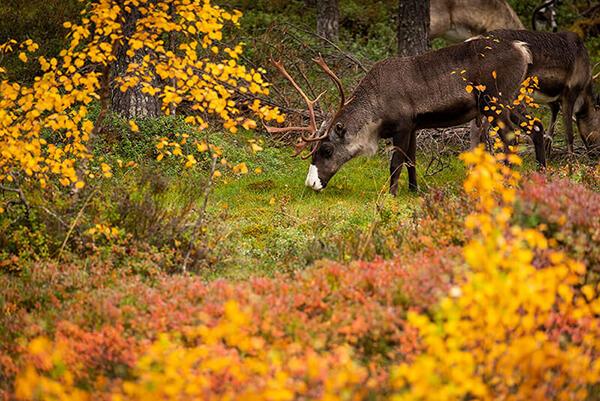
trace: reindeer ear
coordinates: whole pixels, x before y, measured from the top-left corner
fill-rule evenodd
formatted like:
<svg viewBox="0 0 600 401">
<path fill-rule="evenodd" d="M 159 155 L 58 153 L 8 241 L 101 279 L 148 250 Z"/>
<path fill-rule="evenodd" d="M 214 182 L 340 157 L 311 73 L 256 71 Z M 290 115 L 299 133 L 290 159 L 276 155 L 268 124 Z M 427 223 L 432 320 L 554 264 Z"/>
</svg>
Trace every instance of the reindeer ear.
<svg viewBox="0 0 600 401">
<path fill-rule="evenodd" d="M 346 133 L 346 129 L 344 125 L 344 124 L 338 122 L 338 123 L 335 124 L 335 131 L 337 135 L 341 138 L 343 138 L 344 137 Z"/>
</svg>

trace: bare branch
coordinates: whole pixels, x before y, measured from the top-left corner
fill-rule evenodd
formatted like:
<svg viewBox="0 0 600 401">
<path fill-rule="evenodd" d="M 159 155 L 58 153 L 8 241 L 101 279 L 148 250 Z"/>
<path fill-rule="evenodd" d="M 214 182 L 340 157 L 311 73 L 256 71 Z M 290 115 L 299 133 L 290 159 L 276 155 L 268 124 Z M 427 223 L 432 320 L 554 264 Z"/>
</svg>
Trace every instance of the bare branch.
<svg viewBox="0 0 600 401">
<path fill-rule="evenodd" d="M 76 217 L 70 227 L 58 253 L 57 260 L 60 261 L 63 252 L 72 232 L 77 224 L 82 215 L 84 210 L 95 193 L 97 189 L 95 187 L 94 189 L 90 194 L 79 211 Z"/>
<path fill-rule="evenodd" d="M 0 190 L 17 193 L 19 198 L 18 204 L 19 203 L 25 207 L 27 216 L 29 216 L 30 206 L 24 193 L 24 192 L 19 184 L 17 179 L 12 170 L 9 174 L 13 181 L 12 181 L 16 186 L 16 188 L 8 187 L 0 185 Z"/>
<path fill-rule="evenodd" d="M 330 40 L 307 29 L 300 28 L 290 23 L 286 23 L 286 25 L 290 26 L 299 31 L 305 33 L 315 36 L 335 49 L 346 58 L 356 65 L 364 72 L 368 72 L 368 70 L 360 61 L 350 54 L 344 51 L 338 46 Z"/>
<path fill-rule="evenodd" d="M 189 246 L 183 261 L 182 267 L 182 271 L 184 274 L 187 270 L 187 265 L 194 245 L 197 239 L 198 234 L 202 226 L 204 219 L 208 202 L 211 192 L 213 184 L 214 178 L 213 178 L 216 168 L 216 163 L 218 158 L 216 154 L 211 151 L 210 147 L 209 136 L 208 131 L 206 134 L 206 142 L 208 147 L 208 151 L 211 152 L 212 161 L 210 173 L 205 191 L 204 198 L 204 202 L 201 210 L 195 225 L 191 234 Z"/>
</svg>

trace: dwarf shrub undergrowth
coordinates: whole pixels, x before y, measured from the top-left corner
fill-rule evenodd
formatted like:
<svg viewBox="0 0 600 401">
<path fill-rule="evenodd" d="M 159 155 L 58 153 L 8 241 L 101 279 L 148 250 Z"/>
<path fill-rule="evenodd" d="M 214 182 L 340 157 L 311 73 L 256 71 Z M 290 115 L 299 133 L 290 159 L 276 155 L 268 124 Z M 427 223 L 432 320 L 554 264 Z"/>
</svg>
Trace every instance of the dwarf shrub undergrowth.
<svg viewBox="0 0 600 401">
<path fill-rule="evenodd" d="M 95 273 L 95 284 L 81 278 L 81 269 L 47 266 L 40 283 L 58 275 L 65 278 L 50 285 L 59 293 L 78 282 L 81 290 L 61 300 L 50 294 L 44 305 L 53 305 L 59 317 L 48 317 L 42 304 L 23 309 L 18 289 L 3 301 L 9 313 L 2 319 L 3 335 L 18 339 L 3 351 L 4 384 L 15 384 L 13 395 L 24 399 L 79 398 L 146 399 L 150 396 L 171 399 L 239 398 L 252 394 L 257 399 L 329 398 L 334 399 L 394 398 L 403 399 L 528 399 L 541 398 L 584 399 L 596 396 L 599 370 L 598 355 L 598 282 L 586 281 L 586 266 L 571 259 L 568 247 L 556 251 L 557 240 L 543 236 L 544 227 L 520 226 L 516 214 L 525 213 L 526 201 L 515 198 L 528 188 L 518 189 L 519 175 L 480 150 L 464 157 L 466 163 L 474 165 L 463 187 L 472 199 L 465 222 L 466 230 L 458 245 L 445 239 L 407 249 L 388 261 L 340 263 L 321 261 L 302 272 L 248 280 L 204 282 L 191 276 L 167 276 L 159 272 L 149 280 L 115 270 Z M 44 317 L 51 325 L 29 324 L 35 316 Z M 442 238 L 455 238 L 453 231 L 441 234 Z"/>
</svg>

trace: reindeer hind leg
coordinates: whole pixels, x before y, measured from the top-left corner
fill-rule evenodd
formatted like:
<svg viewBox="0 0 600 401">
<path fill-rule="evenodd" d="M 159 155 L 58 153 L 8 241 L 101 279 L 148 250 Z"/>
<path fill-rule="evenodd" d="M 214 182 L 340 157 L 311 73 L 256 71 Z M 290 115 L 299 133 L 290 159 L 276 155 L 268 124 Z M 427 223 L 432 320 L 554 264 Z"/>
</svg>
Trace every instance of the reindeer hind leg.
<svg viewBox="0 0 600 401">
<path fill-rule="evenodd" d="M 416 132 L 413 130 L 410 135 L 408 150 L 407 161 L 407 167 L 409 182 L 409 190 L 414 191 L 418 191 L 417 177 L 416 172 Z"/>
<path fill-rule="evenodd" d="M 574 106 L 577 95 L 572 90 L 563 98 L 562 107 L 562 114 L 564 127 L 568 153 L 572 154 L 574 151 L 573 144 L 574 146 L 573 122 L 572 118 L 573 116 Z"/>
<path fill-rule="evenodd" d="M 545 149 L 546 154 L 548 157 L 551 153 L 552 146 L 554 138 L 554 133 L 556 125 L 556 121 L 558 113 L 560 110 L 560 103 L 556 101 L 550 103 L 549 106 L 551 110 L 551 119 L 549 124 L 548 129 L 544 137 Z"/>
</svg>

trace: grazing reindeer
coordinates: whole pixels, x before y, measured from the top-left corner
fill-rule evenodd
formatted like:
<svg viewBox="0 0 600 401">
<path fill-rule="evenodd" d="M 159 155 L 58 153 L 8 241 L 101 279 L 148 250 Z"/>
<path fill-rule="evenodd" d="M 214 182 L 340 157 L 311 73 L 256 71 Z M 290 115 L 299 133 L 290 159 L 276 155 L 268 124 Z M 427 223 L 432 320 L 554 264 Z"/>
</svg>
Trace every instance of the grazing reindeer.
<svg viewBox="0 0 600 401">
<path fill-rule="evenodd" d="M 525 29 L 518 16 L 505 0 L 430 0 L 430 39 L 442 37 L 451 42 L 456 43 L 466 40 L 470 37 L 498 29 Z"/>
<path fill-rule="evenodd" d="M 554 8 L 554 6 L 557 0 L 546 0 L 542 4 L 535 8 L 532 14 L 532 30 L 544 29 L 551 30 L 555 33 L 558 27 L 555 20 L 556 14 Z"/>
<path fill-rule="evenodd" d="M 517 14 L 505 0 L 430 0 L 430 39 L 442 37 L 451 42 L 456 43 L 466 40 L 470 37 L 498 29 L 512 29 L 521 30 L 525 29 Z M 557 0 L 546 0 L 535 9 L 532 15 L 532 24 L 533 30 L 539 29 L 556 30 L 554 5 Z"/>
<path fill-rule="evenodd" d="M 511 104 L 526 74 L 531 55 L 525 44 L 513 40 L 501 41 L 478 39 L 444 48 L 413 57 L 391 58 L 376 63 L 361 81 L 347 102 L 340 81 L 320 58 L 315 60 L 333 79 L 341 95 L 340 105 L 336 113 L 317 128 L 313 106 L 317 100 L 310 101 L 285 70 L 281 62 L 272 62 L 286 77 L 301 94 L 308 106 L 311 124 L 307 127 L 267 128 L 269 132 L 299 131 L 311 133 L 302 137 L 302 142 L 294 144 L 297 156 L 310 143 L 314 144 L 313 149 L 306 157 L 313 156 L 305 184 L 315 190 L 323 190 L 333 175 L 349 160 L 363 154 L 370 155 L 375 154 L 380 138 L 392 138 L 393 148 L 390 169 L 391 176 L 390 193 L 396 195 L 401 166 L 407 164 L 410 190 L 417 190 L 416 165 L 416 139 L 415 130 L 425 128 L 437 128 L 453 126 L 469 121 L 481 114 L 497 121 L 499 133 L 508 152 L 507 139 L 511 130 L 511 116 L 507 108 L 489 106 Z M 543 130 L 536 126 L 534 136 L 538 161 L 544 166 Z"/>
<path fill-rule="evenodd" d="M 534 92 L 533 97 L 536 102 L 549 104 L 552 112 L 551 119 L 546 136 L 548 152 L 553 139 L 556 118 L 561 106 L 568 151 L 573 153 L 573 114 L 577 123 L 582 140 L 588 150 L 600 149 L 600 111 L 596 111 L 591 65 L 588 53 L 582 41 L 575 33 L 569 32 L 552 33 L 548 32 L 499 30 L 491 32 L 484 36 L 504 41 L 517 40 L 526 43 L 532 55 L 533 62 L 528 67 L 527 76 L 536 76 L 539 81 L 539 88 Z M 475 146 L 485 138 L 486 130 L 477 128 L 472 123 L 471 138 L 471 147 Z"/>
</svg>

